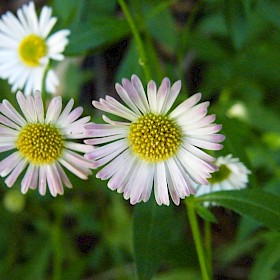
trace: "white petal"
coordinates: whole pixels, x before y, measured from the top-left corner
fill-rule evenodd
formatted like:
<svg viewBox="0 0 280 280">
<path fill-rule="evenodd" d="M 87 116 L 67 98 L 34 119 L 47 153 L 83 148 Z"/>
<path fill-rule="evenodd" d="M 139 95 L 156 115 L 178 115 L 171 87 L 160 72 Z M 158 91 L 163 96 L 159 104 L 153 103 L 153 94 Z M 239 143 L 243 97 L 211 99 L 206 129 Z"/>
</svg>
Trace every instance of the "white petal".
<svg viewBox="0 0 280 280">
<path fill-rule="evenodd" d="M 165 204 L 163 205 L 169 205 L 169 200 L 167 184 L 167 179 L 166 175 L 164 162 L 160 162 L 156 164 L 155 178 L 154 189 L 156 201 L 159 205 Z"/>
</svg>

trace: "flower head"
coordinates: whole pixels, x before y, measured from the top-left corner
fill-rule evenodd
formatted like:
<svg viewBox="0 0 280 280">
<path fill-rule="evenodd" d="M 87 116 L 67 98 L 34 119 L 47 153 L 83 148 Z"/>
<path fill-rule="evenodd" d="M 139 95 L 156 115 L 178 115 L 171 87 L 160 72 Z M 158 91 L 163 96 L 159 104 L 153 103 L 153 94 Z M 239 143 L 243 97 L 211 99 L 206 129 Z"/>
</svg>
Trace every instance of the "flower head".
<svg viewBox="0 0 280 280">
<path fill-rule="evenodd" d="M 50 59 L 60 61 L 64 59 L 63 52 L 68 42 L 67 37 L 71 31 L 67 30 L 61 30 L 48 37 L 51 30 L 55 24 L 57 19 L 51 16 L 52 12 L 51 8 L 44 6 L 38 19 L 35 9 L 34 2 L 29 2 L 17 11 L 17 17 L 10 12 L 3 15 L 0 20 L 0 77 L 7 80 L 12 87 L 12 91 L 23 90 L 26 95 L 29 95 L 37 89 L 42 89 L 44 76 L 48 66 Z M 53 70 L 49 70 L 46 74 L 46 83 L 44 86 L 49 93 L 55 93 L 55 88 L 59 83 L 58 79 Z"/>
<path fill-rule="evenodd" d="M 0 162 L 0 173 L 1 177 L 7 177 L 4 182 L 10 187 L 13 185 L 21 173 L 27 168 L 27 170 L 21 182 L 21 189 L 22 193 L 26 193 L 29 188 L 34 189 L 38 188 L 41 195 L 46 194 L 46 187 L 48 186 L 52 196 L 59 194 L 63 194 L 63 184 L 69 188 L 73 187 L 62 167 L 63 166 L 70 171 L 82 179 L 86 179 L 91 173 L 92 163 L 77 152 L 89 152 L 93 150 L 92 146 L 80 143 L 76 143 L 74 139 L 82 139 L 85 137 L 84 130 L 84 124 L 88 123 L 90 117 L 86 117 L 80 118 L 83 111 L 82 107 L 78 107 L 72 110 L 74 102 L 72 98 L 62 112 L 62 101 L 61 97 L 56 97 L 52 98 L 45 116 L 44 108 L 40 92 L 36 91 L 34 95 L 25 97 L 20 91 L 16 95 L 22 114 L 18 113 L 8 100 L 3 100 L 0 104 L 0 131 L 1 135 L 0 144 L 0 152 L 12 152 Z"/>
<path fill-rule="evenodd" d="M 102 145 L 86 155 L 87 158 L 93 160 L 96 167 L 107 165 L 95 175 L 104 180 L 109 178 L 108 187 L 124 194 L 124 199 L 130 199 L 131 205 L 141 201 L 146 202 L 150 196 L 154 184 L 155 199 L 159 205 L 163 204 L 169 205 L 169 192 L 174 203 L 178 205 L 181 199 L 195 192 L 192 186 L 192 181 L 202 184 L 207 184 L 207 178 L 211 177 L 210 173 L 217 169 L 212 162 L 216 159 L 199 149 L 219 150 L 223 146 L 218 143 L 224 140 L 224 136 L 216 133 L 221 130 L 221 125 L 213 124 L 215 115 L 206 116 L 209 102 L 197 104 L 201 97 L 200 93 L 194 95 L 171 111 L 172 106 L 181 89 L 181 82 L 177 81 L 171 87 L 169 79 L 164 78 L 158 90 L 154 81 L 150 81 L 147 88 L 147 97 L 141 82 L 137 76 L 133 75 L 130 81 L 124 78 L 121 85 L 116 83 L 116 90 L 126 106 L 111 97 L 107 96 L 99 101 L 93 101 L 93 105 L 100 110 L 119 116 L 127 120 L 126 122 L 113 121 L 103 115 L 103 119 L 108 124 L 97 124 L 93 123 L 85 125 L 87 135 L 94 137 L 85 141 L 87 144 Z"/>
<path fill-rule="evenodd" d="M 219 170 L 212 174 L 212 178 L 208 179 L 209 183 L 208 185 L 199 185 L 195 188 L 197 189 L 196 196 L 200 196 L 209 193 L 219 191 L 232 190 L 236 190 L 246 188 L 248 181 L 248 175 L 252 172 L 247 169 L 245 165 L 237 158 L 233 158 L 231 154 L 224 157 L 222 156 L 217 159 L 215 163 L 219 168 Z M 210 203 L 205 203 L 206 207 Z"/>
</svg>

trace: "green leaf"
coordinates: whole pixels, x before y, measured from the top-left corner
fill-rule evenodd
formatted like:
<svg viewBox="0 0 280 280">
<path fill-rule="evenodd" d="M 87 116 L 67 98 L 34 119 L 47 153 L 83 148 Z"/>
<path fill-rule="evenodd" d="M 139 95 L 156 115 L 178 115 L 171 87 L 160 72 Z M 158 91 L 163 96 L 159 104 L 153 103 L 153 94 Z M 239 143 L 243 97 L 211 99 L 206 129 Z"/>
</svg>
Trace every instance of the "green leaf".
<svg viewBox="0 0 280 280">
<path fill-rule="evenodd" d="M 153 280 L 174 280 L 191 279 L 201 280 L 201 275 L 199 270 L 194 270 L 194 268 L 182 269 L 184 268 L 178 268 L 178 269 L 166 272 L 164 272 L 161 274 L 153 278 Z"/>
<path fill-rule="evenodd" d="M 279 2 L 274 3 L 271 1 L 259 1 L 258 5 L 259 11 L 260 9 L 261 14 L 264 18 L 275 26 L 279 28 L 280 28 L 280 19 L 279 21 L 280 15 L 280 7 Z"/>
<path fill-rule="evenodd" d="M 195 208 L 199 216 L 205 220 L 210 221 L 208 222 L 216 223 L 217 221 L 215 217 L 209 209 L 199 204 L 197 204 L 196 203 Z"/>
<path fill-rule="evenodd" d="M 170 10 L 166 9 L 155 15 L 154 16 L 152 12 L 147 19 L 147 26 L 149 31 L 153 37 L 155 39 L 161 43 L 168 50 L 166 51 L 174 52 L 175 48 L 176 48 L 178 36 L 176 36 L 176 28 L 174 20 L 171 15 L 171 14 Z M 147 12 L 147 13 L 152 10 L 152 7 L 148 7 Z"/>
<path fill-rule="evenodd" d="M 139 63 L 139 57 L 136 45 L 134 40 L 131 40 L 131 41 L 121 62 L 116 75 L 116 81 L 119 82 L 125 77 L 129 79 L 132 74 L 135 74 L 141 77 L 143 73 L 142 69 Z"/>
<path fill-rule="evenodd" d="M 69 44 L 65 51 L 65 55 L 71 56 L 83 54 L 89 50 L 95 50 L 104 46 L 114 43 L 124 37 L 129 33 L 129 28 L 125 20 L 119 19 L 112 17 L 94 17 L 90 22 L 80 23 L 74 24 L 71 29 L 71 33 L 69 39 Z"/>
<path fill-rule="evenodd" d="M 224 10 L 225 20 L 227 24 L 229 33 L 230 35 L 235 49 L 241 49 L 243 46 L 245 41 L 248 36 L 248 20 L 246 12 L 246 7 L 245 3 L 248 1 L 232 0 L 228 0 L 224 1 Z"/>
<path fill-rule="evenodd" d="M 264 279 L 264 274 L 266 280 L 270 280 L 279 279 L 279 265 L 277 269 L 276 264 L 279 262 L 280 258 L 279 251 L 280 253 L 280 237 L 279 233 L 269 233 L 269 238 L 268 242 L 264 248 L 257 254 L 257 258 L 252 269 L 250 274 L 249 277 L 250 280 L 260 280 Z"/>
<path fill-rule="evenodd" d="M 84 5 L 84 1 L 68 0 L 53 0 L 53 5 L 54 15 L 58 17 L 58 23 L 61 27 L 66 28 L 72 23 L 78 19 L 81 13 L 82 9 Z"/>
<path fill-rule="evenodd" d="M 172 223 L 174 215 L 173 212 L 173 206 L 165 207 L 167 206 L 158 206 L 152 198 L 146 204 L 142 203 L 135 206 L 134 215 L 134 229 L 133 227 L 134 234 L 133 238 L 134 244 L 134 250 L 137 269 L 138 277 L 142 280 L 151 279 L 157 269 L 160 262 L 164 256 L 168 251 L 170 254 L 170 238 L 172 238 L 172 231 L 174 230 L 174 226 Z"/>
<path fill-rule="evenodd" d="M 280 231 L 280 196 L 274 195 L 258 189 L 253 189 L 249 190 L 227 191 L 215 192 L 196 198 L 199 201 L 206 201 L 215 202 L 220 205 L 233 210 L 242 215 L 250 217 L 255 220 L 267 227 L 275 230 Z"/>
</svg>

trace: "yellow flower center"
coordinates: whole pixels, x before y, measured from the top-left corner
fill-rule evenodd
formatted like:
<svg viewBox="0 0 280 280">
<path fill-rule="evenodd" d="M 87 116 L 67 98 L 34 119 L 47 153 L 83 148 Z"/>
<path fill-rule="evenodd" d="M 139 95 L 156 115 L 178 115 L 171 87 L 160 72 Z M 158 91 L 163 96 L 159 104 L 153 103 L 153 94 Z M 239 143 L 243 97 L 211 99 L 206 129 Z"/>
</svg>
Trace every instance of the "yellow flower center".
<svg viewBox="0 0 280 280">
<path fill-rule="evenodd" d="M 33 34 L 31 34 L 24 38 L 20 43 L 18 49 L 20 58 L 24 64 L 31 67 L 35 67 L 40 65 L 40 59 L 46 55 L 47 53 L 47 46 L 45 42 L 42 38 L 37 35 Z"/>
<path fill-rule="evenodd" d="M 131 124 L 128 139 L 129 139 L 129 143 L 133 152 L 142 159 L 151 162 L 156 162 L 163 161 L 173 156 L 177 152 L 181 142 L 182 135 L 181 131 L 174 121 L 165 116 L 150 113 L 140 117 L 137 121 Z"/>
<path fill-rule="evenodd" d="M 57 160 L 61 156 L 64 146 L 64 142 L 61 134 L 59 130 L 55 127 L 49 124 L 44 124 L 36 123 L 34 124 L 28 124 L 22 128 L 19 134 L 16 144 L 17 147 L 22 156 L 24 157 L 34 164 L 38 165 L 45 164 L 49 164 Z"/>
<path fill-rule="evenodd" d="M 221 164 L 218 171 L 213 173 L 211 178 L 208 179 L 208 182 L 211 184 L 222 182 L 224 180 L 228 178 L 231 173 L 231 170 L 225 164 Z"/>
</svg>

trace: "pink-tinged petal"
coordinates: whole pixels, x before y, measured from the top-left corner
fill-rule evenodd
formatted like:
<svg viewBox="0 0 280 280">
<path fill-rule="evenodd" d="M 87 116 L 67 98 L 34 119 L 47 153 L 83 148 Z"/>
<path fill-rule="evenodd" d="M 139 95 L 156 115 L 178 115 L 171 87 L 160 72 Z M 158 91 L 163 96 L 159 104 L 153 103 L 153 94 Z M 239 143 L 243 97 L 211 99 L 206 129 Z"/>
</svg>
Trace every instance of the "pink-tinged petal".
<svg viewBox="0 0 280 280">
<path fill-rule="evenodd" d="M 9 143 L 9 144 L 13 143 L 15 146 L 15 142 L 17 138 L 16 136 L 2 136 L 0 139 L 0 146 L 3 142 L 3 144 Z"/>
<path fill-rule="evenodd" d="M 167 184 L 166 178 L 166 174 L 164 162 L 159 162 L 156 166 L 155 170 L 155 174 L 154 181 L 155 179 L 154 186 L 155 198 L 158 205 L 163 205 L 161 204 L 168 205 L 170 204 L 169 200 Z"/>
<path fill-rule="evenodd" d="M 18 162 L 18 163 L 10 174 L 5 180 L 5 184 L 6 183 L 8 187 L 12 187 L 19 176 L 27 165 L 27 160 L 23 159 L 22 160 Z"/>
<path fill-rule="evenodd" d="M 44 121 L 44 108 L 42 99 L 40 91 L 36 90 L 34 96 L 35 108 L 37 115 L 38 121 L 41 123 L 45 122 Z"/>
<path fill-rule="evenodd" d="M 60 165 L 59 163 L 55 163 L 57 170 L 62 181 L 65 186 L 71 189 L 72 188 L 73 188 L 72 184 L 69 179 L 68 177 L 61 166 Z"/>
<path fill-rule="evenodd" d="M 63 158 L 69 162 L 72 162 L 78 165 L 80 165 L 86 169 L 89 168 L 94 168 L 94 163 L 90 161 L 84 157 L 79 154 L 69 150 L 65 150 L 63 154 Z M 91 174 L 91 171 L 89 171 L 88 174 Z"/>
<path fill-rule="evenodd" d="M 201 93 L 197 93 L 193 95 L 186 100 L 175 108 L 171 113 L 170 116 L 171 118 L 175 118 L 182 114 L 182 113 L 186 112 L 192 107 L 196 104 L 198 103 L 198 102 L 201 98 Z"/>
<path fill-rule="evenodd" d="M 0 114 L 0 123 L 1 123 L 6 126 L 13 128 L 19 131 L 20 129 L 21 131 L 21 127 L 20 127 L 16 124 L 4 116 Z"/>
<path fill-rule="evenodd" d="M 26 194 L 28 190 L 29 186 L 30 188 L 30 183 L 32 179 L 34 170 L 34 166 L 33 164 L 29 164 L 29 165 L 23 179 L 21 183 L 21 192 L 24 194 Z"/>
<path fill-rule="evenodd" d="M 157 111 L 157 98 L 156 93 L 157 95 L 157 89 L 156 85 L 154 81 L 150 81 L 147 86 L 147 92 L 149 104 L 150 106 L 150 110 L 152 113 L 156 113 Z"/>
<path fill-rule="evenodd" d="M 203 127 L 196 128 L 190 129 L 188 129 L 188 134 L 193 135 L 202 135 L 213 134 L 220 131 L 222 129 L 222 125 L 214 124 L 210 124 L 210 125 Z"/>
<path fill-rule="evenodd" d="M 84 117 L 72 123 L 68 126 L 63 129 L 63 131 L 65 134 L 84 133 L 85 129 L 84 130 L 84 126 L 90 119 L 89 115 L 88 117 Z"/>
<path fill-rule="evenodd" d="M 212 134 L 198 135 L 194 135 L 190 134 L 188 137 L 188 138 L 192 138 L 196 140 L 201 140 L 212 143 L 218 143 L 224 141 L 225 137 L 224 135 L 220 134 Z"/>
<path fill-rule="evenodd" d="M 61 128 L 67 127 L 69 125 L 76 120 L 81 116 L 83 112 L 83 108 L 82 107 L 78 107 L 76 108 L 68 115 L 64 118 L 63 122 L 60 122 L 59 124 Z M 58 121 L 57 122 L 58 124 Z"/>
<path fill-rule="evenodd" d="M 63 129 L 61 129 L 61 132 L 65 140 L 68 139 L 66 140 L 73 139 L 84 139 L 86 137 L 84 133 L 80 133 L 66 134 L 63 133 Z"/>
<path fill-rule="evenodd" d="M 128 126 L 132 123 L 126 122 L 114 121 L 110 119 L 105 115 L 102 115 L 102 119 L 109 124 L 116 126 Z"/>
<path fill-rule="evenodd" d="M 138 170 L 139 170 L 141 165 L 141 161 L 140 160 L 136 160 L 133 166 L 133 168 L 128 176 L 126 181 L 120 189 L 119 187 L 117 191 L 121 193 L 122 191 L 124 199 L 128 200 L 129 198 L 138 174 Z"/>
<path fill-rule="evenodd" d="M 33 96 L 27 96 L 26 99 L 27 110 L 28 110 L 30 115 L 31 121 L 32 123 L 36 123 L 37 121 L 37 115 L 35 107 L 35 104 Z"/>
<path fill-rule="evenodd" d="M 180 196 L 179 198 L 178 194 L 175 189 L 171 178 L 170 172 L 168 168 L 166 168 L 166 176 L 168 187 L 170 194 L 171 197 L 174 203 L 174 204 L 178 206 L 180 203 Z"/>
<path fill-rule="evenodd" d="M 38 183 L 39 187 L 38 187 L 40 195 L 43 195 L 43 197 L 46 193 L 47 178 L 46 177 L 46 166 L 41 166 L 39 170 L 39 181 Z"/>
<path fill-rule="evenodd" d="M 38 184 L 39 170 L 39 166 L 34 165 L 34 168 L 32 176 L 30 183 L 30 184 L 29 188 L 32 189 L 36 189 Z"/>
<path fill-rule="evenodd" d="M 188 127 L 189 123 L 191 125 L 195 125 L 198 121 L 205 117 L 207 113 L 207 109 L 210 103 L 208 102 L 203 102 L 193 107 L 187 111 L 183 113 L 182 113 L 178 116 L 176 118 L 180 125 L 184 128 Z"/>
<path fill-rule="evenodd" d="M 71 150 L 80 152 L 85 153 L 86 153 L 90 152 L 94 150 L 94 147 L 89 145 L 82 144 L 73 142 L 65 142 L 64 144 L 66 148 Z"/>
<path fill-rule="evenodd" d="M 16 95 L 16 98 L 22 112 L 24 116 L 28 122 L 32 122 L 32 117 L 30 112 L 29 109 L 26 98 L 25 97 L 22 93 L 23 92 L 18 91 Z"/>
<path fill-rule="evenodd" d="M 5 100 L 3 100 L 2 105 L 0 102 L 0 112 L 4 115 L 11 119 L 12 120 L 20 126 L 24 126 L 26 123 L 26 122 L 23 117 L 19 114 L 11 104 L 9 101 Z"/>
<path fill-rule="evenodd" d="M 162 113 L 162 110 L 167 98 L 167 97 L 170 93 L 170 80 L 168 78 L 164 78 L 158 90 L 157 95 L 157 113 Z"/>
<path fill-rule="evenodd" d="M 143 113 L 146 113 L 148 109 L 148 107 L 145 107 L 145 103 L 144 105 L 139 95 L 134 87 L 131 82 L 127 79 L 122 79 L 122 83 L 123 87 L 126 91 L 130 98 L 135 104 L 139 110 Z"/>
<path fill-rule="evenodd" d="M 167 96 L 165 104 L 163 106 L 162 110 L 162 114 L 167 114 L 170 109 L 175 101 L 181 89 L 181 81 L 176 81 L 172 86 L 168 95 Z"/>
<path fill-rule="evenodd" d="M 204 161 L 208 163 L 208 164 L 216 160 L 215 159 L 215 158 L 208 154 L 196 147 L 190 144 L 185 141 L 184 141 L 182 145 L 183 147 L 195 156 Z"/>
<path fill-rule="evenodd" d="M 74 104 L 74 100 L 72 99 L 71 98 L 65 107 L 61 114 L 57 120 L 57 125 L 61 126 L 65 121 L 67 117 L 72 109 Z"/>
<path fill-rule="evenodd" d="M 111 125 L 103 124 L 91 124 L 89 125 L 85 125 L 85 135 L 88 136 L 100 137 L 118 135 L 127 135 L 128 131 L 129 128 L 125 127 L 115 127 Z"/>
<path fill-rule="evenodd" d="M 124 187 L 129 178 L 130 175 L 133 169 L 134 163 L 136 159 L 136 158 L 131 156 L 129 157 L 128 157 L 126 162 L 125 164 L 125 168 L 122 168 L 112 176 L 108 183 L 108 187 L 112 190 L 116 190 L 120 193 L 123 192 Z"/>
<path fill-rule="evenodd" d="M 15 145 L 13 143 L 12 145 L 9 143 L 4 143 L 6 144 L 1 143 L 0 146 L 0 152 L 3 152 L 8 151 L 14 149 L 15 149 Z"/>
<path fill-rule="evenodd" d="M 110 97 L 111 96 L 106 95 L 104 100 L 102 100 L 101 98 L 100 103 L 106 103 L 113 108 L 118 109 L 119 109 L 124 112 L 131 115 L 132 116 L 136 118 L 138 118 L 136 117 L 140 115 L 135 114 L 133 111 L 126 107 L 121 103 L 114 98 Z"/>
<path fill-rule="evenodd" d="M 59 96 L 53 98 L 52 99 L 48 107 L 47 114 L 46 112 L 46 117 L 45 119 L 46 123 L 56 123 L 57 120 L 61 112 L 62 108 L 62 98 Z"/>
<path fill-rule="evenodd" d="M 125 137 L 124 135 L 112 135 L 114 136 L 103 137 L 92 139 L 90 139 L 84 140 L 84 143 L 92 145 L 95 145 L 102 144 L 110 142 L 121 139 Z"/>
<path fill-rule="evenodd" d="M 12 136 L 17 137 L 19 133 L 18 131 L 10 128 L 3 125 L 0 125 L 0 135 L 3 136 Z"/>
<path fill-rule="evenodd" d="M 183 167 L 193 181 L 199 184 L 203 184 L 204 185 L 208 184 L 208 182 L 205 178 L 210 178 L 211 176 L 209 171 L 205 170 L 205 168 L 198 168 L 201 166 L 196 162 L 198 161 L 193 161 L 196 159 L 192 154 L 187 151 L 183 149 L 181 149 L 177 154 L 178 159 L 181 163 Z"/>
<path fill-rule="evenodd" d="M 77 164 L 72 162 L 68 162 L 68 161 L 62 158 L 58 160 L 60 161 L 59 162 L 66 168 L 71 172 L 80 178 L 85 180 L 85 179 L 89 178 L 87 177 L 93 173 L 89 170 L 89 169 Z"/>
<path fill-rule="evenodd" d="M 0 173 L 1 177 L 5 177 L 6 176 L 13 170 L 20 160 L 21 158 L 17 150 L 16 152 L 15 152 L 2 160 L 0 163 Z"/>
<path fill-rule="evenodd" d="M 96 160 L 101 158 L 107 155 L 116 151 L 120 151 L 120 153 L 128 147 L 127 145 L 127 141 L 126 139 L 122 139 L 114 142 L 97 148 L 92 152 L 90 154 L 90 159 L 94 159 Z"/>
<path fill-rule="evenodd" d="M 149 109 L 149 106 L 146 94 L 143 86 L 142 83 L 137 75 L 133 74 L 131 78 L 131 81 L 135 89 L 140 97 L 140 98 L 144 105 L 146 109 Z"/>
<path fill-rule="evenodd" d="M 191 191 L 192 190 L 187 187 L 190 182 L 189 181 L 189 180 L 186 181 L 184 176 L 179 168 L 178 163 L 177 165 L 175 161 L 171 158 L 166 162 L 167 166 L 168 170 L 169 170 L 174 189 L 179 197 L 182 199 L 190 195 Z"/>
<path fill-rule="evenodd" d="M 185 131 L 190 131 L 194 129 L 197 129 L 201 127 L 205 127 L 211 124 L 215 121 L 216 117 L 214 114 L 213 114 L 204 117 L 198 121 L 193 123 L 189 123 L 187 126 L 183 124 L 182 127 Z"/>
<path fill-rule="evenodd" d="M 130 199 L 130 203 L 133 205 L 141 201 L 141 196 L 147 183 L 147 179 L 148 177 L 149 171 L 147 167 L 148 164 L 146 162 L 142 161 L 141 161 L 139 166 L 140 167 L 135 170 L 135 178 L 131 177 L 127 184 L 128 185 L 130 186 L 130 192 L 127 194 Z"/>
<path fill-rule="evenodd" d="M 201 140 L 192 138 L 187 138 L 186 141 L 190 144 L 194 145 L 194 146 L 209 150 L 220 150 L 224 147 L 223 146 L 222 144 L 213 143 L 206 141 Z"/>
<path fill-rule="evenodd" d="M 197 185 L 193 182 L 192 182 L 189 176 L 183 167 L 181 163 L 176 156 L 175 158 L 174 156 L 174 160 L 182 175 L 183 176 L 186 183 L 187 184 L 181 186 L 185 189 L 186 196 L 189 196 L 191 194 L 195 194 L 196 191 L 195 190 L 194 185 Z"/>
<path fill-rule="evenodd" d="M 155 164 L 146 163 L 148 164 L 146 168 L 147 170 L 147 176 L 144 178 L 145 182 L 143 185 L 142 192 L 141 194 L 140 201 L 147 202 L 151 195 L 153 184 L 155 168 Z"/>
<path fill-rule="evenodd" d="M 56 197 L 58 193 L 59 194 L 63 194 L 63 188 L 62 183 L 60 179 L 57 171 L 54 167 L 54 165 L 46 165 L 45 168 L 47 181 L 50 192 L 53 197 Z"/>
<path fill-rule="evenodd" d="M 128 109 L 126 107 L 126 110 L 123 110 L 123 108 L 118 106 L 114 106 L 103 99 L 100 99 L 100 102 L 96 101 L 92 101 L 93 106 L 98 109 L 115 115 L 131 121 L 133 121 L 138 117 L 135 115 L 133 115 L 127 112 Z M 134 114 L 136 114 L 132 112 L 134 111 L 130 111 Z"/>
<path fill-rule="evenodd" d="M 107 165 L 96 174 L 96 177 L 102 179 L 102 180 L 106 180 L 113 176 L 120 168 L 120 166 L 124 166 L 130 155 L 131 157 L 131 155 L 128 149 L 127 150 L 120 154 L 118 150 L 114 153 L 109 154 L 105 157 L 98 161 L 98 162 L 105 163 L 105 164 L 108 163 Z M 109 163 L 107 162 L 112 161 Z"/>
<path fill-rule="evenodd" d="M 139 110 L 132 100 L 131 99 L 124 88 L 119 84 L 117 83 L 115 86 L 115 88 L 117 92 L 121 98 L 128 106 L 132 110 L 138 115 L 140 115 L 141 114 Z"/>
<path fill-rule="evenodd" d="M 114 152 L 109 154 L 98 160 L 95 160 L 93 163 L 95 168 L 99 167 L 106 164 L 116 157 L 120 154 L 120 150 L 119 152 L 118 150 Z M 91 160 L 90 155 L 90 153 L 89 153 L 85 155 L 86 158 L 90 160 Z"/>
</svg>

